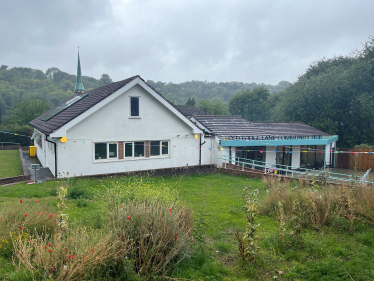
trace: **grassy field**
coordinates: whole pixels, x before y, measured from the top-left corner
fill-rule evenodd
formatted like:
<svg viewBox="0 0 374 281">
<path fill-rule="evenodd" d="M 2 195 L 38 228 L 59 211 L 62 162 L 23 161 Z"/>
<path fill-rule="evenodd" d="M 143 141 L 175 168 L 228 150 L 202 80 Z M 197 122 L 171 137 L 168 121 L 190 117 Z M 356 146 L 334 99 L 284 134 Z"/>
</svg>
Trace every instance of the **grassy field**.
<svg viewBox="0 0 374 281">
<path fill-rule="evenodd" d="M 19 151 L 17 150 L 0 150 L 0 178 L 3 178 L 16 176 L 21 175 L 23 174 L 21 160 L 20 161 Z"/>
<path fill-rule="evenodd" d="M 197 220 L 197 214 L 205 213 L 207 226 L 205 230 L 206 237 L 203 251 L 196 252 L 195 256 L 182 262 L 169 274 L 174 278 L 185 278 L 191 280 L 350 280 L 374 280 L 374 226 L 360 223 L 355 224 L 353 233 L 348 232 L 349 222 L 343 219 L 339 229 L 326 227 L 320 230 L 303 229 L 302 234 L 303 241 L 302 245 L 291 245 L 286 249 L 282 248 L 280 237 L 280 223 L 273 217 L 262 215 L 257 219 L 260 224 L 259 233 L 261 249 L 254 262 L 242 262 L 238 253 L 238 243 L 234 233 L 238 231 L 242 237 L 245 230 L 246 224 L 244 210 L 245 201 L 243 197 L 243 189 L 253 190 L 258 189 L 260 193 L 260 200 L 265 194 L 265 188 L 261 180 L 217 174 L 179 177 L 154 178 L 149 180 L 154 183 L 164 182 L 173 185 L 178 189 L 181 199 L 192 207 Z M 68 201 L 71 223 L 79 222 L 88 225 L 92 224 L 92 219 L 95 215 L 96 209 L 95 203 L 92 199 L 95 190 L 103 189 L 110 179 L 99 180 L 95 179 L 71 179 L 69 188 L 76 198 Z M 47 201 L 57 205 L 56 190 L 60 183 L 56 181 L 50 181 L 46 183 L 28 186 L 24 183 L 11 186 L 0 186 L 0 214 L 2 202 L 9 200 L 34 200 Z M 23 280 L 22 271 L 15 269 L 9 260 L 0 259 L 0 279 L 7 277 L 11 280 Z"/>
</svg>

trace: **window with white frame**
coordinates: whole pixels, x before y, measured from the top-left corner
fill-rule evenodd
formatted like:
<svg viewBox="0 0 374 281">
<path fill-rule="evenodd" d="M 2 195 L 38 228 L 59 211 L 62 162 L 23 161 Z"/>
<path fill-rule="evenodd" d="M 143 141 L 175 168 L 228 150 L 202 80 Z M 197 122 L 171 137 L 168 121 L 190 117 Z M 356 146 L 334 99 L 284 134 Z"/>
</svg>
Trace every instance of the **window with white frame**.
<svg viewBox="0 0 374 281">
<path fill-rule="evenodd" d="M 125 149 L 125 158 L 134 157 L 144 157 L 145 155 L 145 142 L 126 142 L 124 143 Z"/>
<path fill-rule="evenodd" d="M 117 143 L 105 143 L 99 142 L 101 143 L 95 143 L 95 160 L 116 159 L 118 158 L 118 147 Z"/>
<path fill-rule="evenodd" d="M 169 153 L 169 142 L 167 141 L 151 141 L 150 144 L 150 154 L 151 158 L 153 156 L 168 155 Z"/>
</svg>

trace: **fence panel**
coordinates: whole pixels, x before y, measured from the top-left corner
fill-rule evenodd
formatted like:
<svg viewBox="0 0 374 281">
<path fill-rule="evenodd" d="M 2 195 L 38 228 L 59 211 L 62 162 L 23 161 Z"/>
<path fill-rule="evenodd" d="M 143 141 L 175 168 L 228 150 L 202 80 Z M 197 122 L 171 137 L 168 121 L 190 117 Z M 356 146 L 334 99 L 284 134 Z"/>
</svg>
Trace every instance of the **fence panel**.
<svg viewBox="0 0 374 281">
<path fill-rule="evenodd" d="M 346 152 L 350 152 L 350 149 L 345 149 L 337 148 L 337 151 L 342 151 L 345 153 L 337 153 L 336 156 L 336 168 L 344 168 L 349 169 L 350 167 L 350 153 L 346 153 Z"/>
</svg>

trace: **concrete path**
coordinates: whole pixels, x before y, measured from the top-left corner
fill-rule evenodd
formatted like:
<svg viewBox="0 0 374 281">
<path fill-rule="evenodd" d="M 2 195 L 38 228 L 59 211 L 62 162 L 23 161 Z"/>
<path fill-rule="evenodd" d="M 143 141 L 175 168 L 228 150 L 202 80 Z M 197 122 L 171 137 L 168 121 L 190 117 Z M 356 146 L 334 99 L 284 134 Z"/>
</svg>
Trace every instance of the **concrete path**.
<svg viewBox="0 0 374 281">
<path fill-rule="evenodd" d="M 31 164 L 39 164 L 41 168 L 40 169 L 36 171 L 36 178 L 38 183 L 42 183 L 49 179 L 54 179 L 54 177 L 50 171 L 49 168 L 42 168 L 40 164 L 40 163 L 36 157 L 34 158 L 30 158 L 28 152 L 22 154 L 26 162 L 29 172 L 31 181 L 35 181 L 35 171 L 33 170 L 31 170 Z"/>
</svg>

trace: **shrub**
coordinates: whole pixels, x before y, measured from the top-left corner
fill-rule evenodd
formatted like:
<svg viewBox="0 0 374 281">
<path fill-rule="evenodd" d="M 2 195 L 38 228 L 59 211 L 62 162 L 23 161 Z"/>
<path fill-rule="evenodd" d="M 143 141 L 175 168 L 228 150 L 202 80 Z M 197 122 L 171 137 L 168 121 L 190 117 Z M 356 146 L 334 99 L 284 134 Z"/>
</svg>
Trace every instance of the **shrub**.
<svg viewBox="0 0 374 281">
<path fill-rule="evenodd" d="M 97 280 L 119 278 L 125 280 L 149 280 L 164 276 L 168 271 L 185 258 L 191 256 L 192 230 L 192 211 L 188 208 L 182 207 L 174 193 L 164 185 L 153 187 L 140 179 L 136 181 L 140 185 L 138 186 L 132 181 L 127 185 L 128 189 L 123 192 L 121 184 L 115 189 L 110 189 L 103 193 L 104 197 L 96 196 L 97 204 L 102 207 L 97 213 L 100 229 L 87 228 L 75 223 L 64 223 L 64 228 L 61 227 L 59 232 L 54 234 L 36 232 L 27 236 L 27 239 L 23 239 L 24 233 L 22 229 L 13 235 L 13 243 L 15 250 L 16 258 L 33 274 L 34 278 L 64 280 L 82 280 L 92 279 Z M 59 225 L 67 215 L 61 216 L 64 205 L 64 199 L 67 191 L 63 183 L 59 190 Z M 122 197 L 124 193 L 130 196 Z M 104 217 L 106 221 L 99 221 Z M 83 200 L 79 199 L 78 203 Z"/>
<path fill-rule="evenodd" d="M 141 202 L 152 202 L 155 200 L 160 203 L 167 205 L 179 205 L 178 193 L 176 189 L 164 183 L 156 184 L 150 182 L 148 178 L 134 177 L 129 178 L 125 178 L 117 180 L 108 181 L 105 190 L 100 190 L 96 191 L 95 198 L 102 213 L 106 213 L 108 209 L 110 210 L 114 210 L 120 207 L 125 202 L 131 200 Z"/>
<path fill-rule="evenodd" d="M 72 199 L 85 199 L 90 198 L 90 194 L 89 193 L 86 189 L 79 187 L 71 187 L 73 188 L 69 188 L 68 191 L 67 198 Z"/>
<path fill-rule="evenodd" d="M 118 258 L 126 255 L 129 250 L 129 243 L 123 243 L 114 239 L 112 235 L 106 235 L 101 232 L 89 232 L 84 229 L 69 230 L 65 239 L 59 239 L 57 234 L 51 237 L 44 235 L 45 236 L 36 235 L 28 240 L 14 239 L 14 244 L 16 257 L 33 275 L 50 279 L 65 280 L 80 280 L 88 277 L 92 277 L 91 273 L 96 271 L 96 267 L 112 260 L 117 261 Z"/>
<path fill-rule="evenodd" d="M 80 208 L 87 207 L 89 204 L 87 200 L 83 199 L 78 199 L 76 202 L 77 207 Z"/>
<path fill-rule="evenodd" d="M 130 259 L 135 261 L 134 268 L 136 273 L 148 279 L 156 275 L 164 274 L 174 265 L 178 263 L 185 258 L 191 256 L 192 230 L 192 212 L 187 208 L 181 207 L 177 207 L 158 202 L 156 200 L 142 203 L 134 200 L 129 200 L 117 209 L 111 212 L 108 225 L 109 229 L 115 232 L 117 236 L 122 242 L 131 241 L 134 249 L 130 254 Z"/>
<path fill-rule="evenodd" d="M 49 194 L 51 196 L 57 196 L 57 188 L 54 187 L 50 189 Z"/>
<path fill-rule="evenodd" d="M 353 223 L 358 220 L 374 224 L 374 189 L 370 186 L 365 185 L 351 186 L 346 184 L 330 185 L 325 188 L 314 188 L 307 185 L 293 187 L 288 183 L 281 182 L 277 179 L 264 180 L 267 192 L 259 207 L 260 213 L 279 216 L 279 203 L 281 203 L 284 211 L 285 217 L 284 219 L 286 223 L 295 221 L 295 201 L 299 206 L 299 211 L 296 219 L 301 226 L 320 229 L 326 225 L 331 225 L 341 218 L 349 220 L 351 225 L 350 231 L 352 231 Z"/>
<path fill-rule="evenodd" d="M 24 235 L 34 235 L 38 233 L 43 233 L 49 235 L 53 235 L 58 228 L 56 221 L 54 209 L 52 205 L 41 203 L 37 200 L 21 199 L 21 200 L 6 202 L 1 204 L 0 215 L 0 241 L 2 241 L 0 245 L 0 255 L 7 257 L 11 255 L 13 248 L 12 241 L 12 237 L 16 237 L 24 239 L 29 239 Z M 21 233 L 24 233 L 22 237 Z"/>
</svg>

